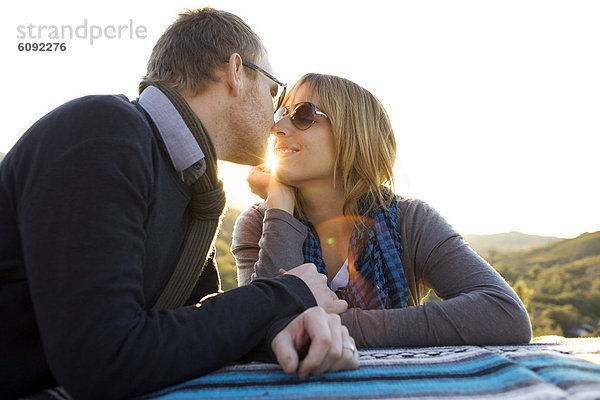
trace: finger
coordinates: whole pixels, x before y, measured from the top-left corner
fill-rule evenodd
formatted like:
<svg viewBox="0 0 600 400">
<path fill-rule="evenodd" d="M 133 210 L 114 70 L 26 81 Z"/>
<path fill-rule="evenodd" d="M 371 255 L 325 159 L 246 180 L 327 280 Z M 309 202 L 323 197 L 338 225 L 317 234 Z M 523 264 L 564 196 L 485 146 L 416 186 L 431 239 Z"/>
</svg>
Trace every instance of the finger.
<svg viewBox="0 0 600 400">
<path fill-rule="evenodd" d="M 317 273 L 318 271 L 316 265 L 313 263 L 305 263 L 298 266 L 300 267 L 311 273 Z"/>
<path fill-rule="evenodd" d="M 251 191 L 264 199 L 267 195 L 267 190 L 269 183 L 269 173 L 264 171 L 266 167 L 258 166 L 252 168 L 249 173 L 246 179 Z"/>
<path fill-rule="evenodd" d="M 260 166 L 254 166 L 256 167 L 252 167 L 249 172 L 247 178 L 249 180 L 253 177 L 257 175 L 259 175 L 263 173 L 263 168 Z"/>
<path fill-rule="evenodd" d="M 336 299 L 331 302 L 327 305 L 326 309 L 327 313 L 340 314 L 344 312 L 348 309 L 348 304 L 345 300 L 339 299 L 338 300 L 336 295 Z"/>
<path fill-rule="evenodd" d="M 265 164 L 261 164 L 259 165 L 254 166 L 250 169 L 250 173 L 256 172 L 260 173 L 265 172 L 269 173 L 270 171 L 270 167 Z"/>
<path fill-rule="evenodd" d="M 356 347 L 354 339 L 350 336 L 346 327 L 342 325 L 343 350 L 342 357 L 335 363 L 332 366 L 328 371 L 331 372 L 343 370 L 354 369 L 358 368 L 359 364 L 359 356 L 358 351 Z"/>
<path fill-rule="evenodd" d="M 272 350 L 276 357 L 278 362 L 281 366 L 286 374 L 290 374 L 296 371 L 298 364 L 298 355 L 294 346 L 292 336 L 287 331 L 287 326 L 273 339 L 272 346 Z"/>
<path fill-rule="evenodd" d="M 307 355 L 298 367 L 298 374 L 301 378 L 308 375 L 311 371 L 320 365 L 328 354 L 331 342 L 331 332 L 327 315 L 321 307 L 315 307 L 306 312 L 304 324 L 306 333 L 310 339 L 310 346 Z"/>
<path fill-rule="evenodd" d="M 313 375 L 317 375 L 329 370 L 341 360 L 343 356 L 343 337 L 341 321 L 340 317 L 335 314 L 328 314 L 328 321 L 331 334 L 331 340 L 328 352 L 320 364 L 308 372 Z M 299 370 L 302 370 L 304 364 L 300 363 Z"/>
</svg>

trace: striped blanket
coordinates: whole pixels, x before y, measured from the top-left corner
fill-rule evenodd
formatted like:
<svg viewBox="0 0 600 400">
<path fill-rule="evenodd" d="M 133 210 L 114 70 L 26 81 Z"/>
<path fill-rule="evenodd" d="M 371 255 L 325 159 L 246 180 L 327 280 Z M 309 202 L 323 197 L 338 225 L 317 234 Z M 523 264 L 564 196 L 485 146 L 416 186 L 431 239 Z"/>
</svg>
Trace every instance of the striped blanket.
<svg viewBox="0 0 600 400">
<path fill-rule="evenodd" d="M 583 339 L 545 338 L 528 345 L 518 346 L 464 346 L 417 348 L 397 348 L 360 350 L 361 366 L 358 370 L 326 374 L 302 379 L 284 374 L 277 365 L 258 363 L 228 366 L 206 376 L 139 398 L 148 400 L 187 399 L 318 399 L 571 399 L 600 399 L 600 339 Z"/>
<path fill-rule="evenodd" d="M 600 399 L 600 339 L 568 339 L 557 337 L 535 339 L 531 344 L 518 346 L 455 346 L 443 347 L 369 349 L 359 350 L 361 365 L 357 370 L 312 376 L 302 379 L 284 374 L 278 365 L 261 363 L 239 364 L 228 366 L 208 375 L 141 397 L 136 400 L 213 399 L 467 399 Z M 60 388 L 43 392 L 29 399 L 69 400 L 69 395 Z"/>
</svg>

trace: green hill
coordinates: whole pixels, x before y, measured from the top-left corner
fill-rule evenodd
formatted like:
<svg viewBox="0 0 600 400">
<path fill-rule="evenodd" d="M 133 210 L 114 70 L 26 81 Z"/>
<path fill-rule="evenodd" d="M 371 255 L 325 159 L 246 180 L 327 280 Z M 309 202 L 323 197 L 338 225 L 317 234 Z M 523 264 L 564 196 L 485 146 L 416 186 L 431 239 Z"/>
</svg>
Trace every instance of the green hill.
<svg viewBox="0 0 600 400">
<path fill-rule="evenodd" d="M 600 256 L 600 231 L 592 233 L 585 233 L 573 239 L 566 239 L 540 247 L 524 251 L 498 254 L 491 261 L 500 268 L 512 267 L 511 271 L 506 273 L 517 274 L 528 273 L 535 269 L 545 269 L 554 268 L 586 259 Z"/>
<path fill-rule="evenodd" d="M 482 235 L 468 234 L 464 235 L 465 241 L 480 254 L 485 254 L 489 251 L 501 252 L 501 253 L 525 250 L 545 245 L 563 240 L 557 237 L 529 235 L 514 231 L 511 232 L 487 235 Z"/>
<path fill-rule="evenodd" d="M 585 233 L 575 238 L 562 240 L 545 246 L 526 251 L 501 254 L 494 254 L 488 260 L 501 275 L 513 286 L 524 302 L 532 319 L 535 336 L 553 334 L 568 336 L 577 336 L 593 333 L 600 336 L 600 231 L 592 233 Z"/>
<path fill-rule="evenodd" d="M 230 251 L 233 229 L 234 224 L 241 211 L 229 207 L 223 218 L 216 243 L 216 251 L 217 259 L 216 259 L 221 279 L 222 290 L 225 291 L 237 287 L 237 270 L 235 265 L 235 261 Z"/>
</svg>

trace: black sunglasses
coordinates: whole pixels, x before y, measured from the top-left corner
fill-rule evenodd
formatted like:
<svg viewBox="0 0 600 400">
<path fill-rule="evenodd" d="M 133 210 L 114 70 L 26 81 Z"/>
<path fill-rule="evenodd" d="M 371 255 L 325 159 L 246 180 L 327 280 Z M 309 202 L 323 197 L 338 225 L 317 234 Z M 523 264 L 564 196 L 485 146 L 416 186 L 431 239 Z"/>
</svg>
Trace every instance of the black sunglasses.
<svg viewBox="0 0 600 400">
<path fill-rule="evenodd" d="M 277 93 L 273 94 L 272 95 L 274 107 L 274 110 L 278 110 L 281 106 L 285 97 L 287 86 L 287 84 L 282 82 L 277 79 L 272 75 L 263 69 L 254 64 L 247 61 L 242 60 L 242 65 L 243 65 L 252 69 L 259 72 L 265 76 L 270 79 L 278 85 Z M 227 63 L 229 63 L 229 59 L 223 60 Z"/>
<path fill-rule="evenodd" d="M 316 120 L 316 116 L 319 115 L 329 118 L 326 114 L 318 110 L 315 104 L 308 102 L 301 102 L 290 108 L 290 106 L 285 106 L 277 109 L 274 116 L 275 122 L 279 122 L 283 118 L 289 114 L 292 123 L 298 130 L 307 130 Z"/>
</svg>

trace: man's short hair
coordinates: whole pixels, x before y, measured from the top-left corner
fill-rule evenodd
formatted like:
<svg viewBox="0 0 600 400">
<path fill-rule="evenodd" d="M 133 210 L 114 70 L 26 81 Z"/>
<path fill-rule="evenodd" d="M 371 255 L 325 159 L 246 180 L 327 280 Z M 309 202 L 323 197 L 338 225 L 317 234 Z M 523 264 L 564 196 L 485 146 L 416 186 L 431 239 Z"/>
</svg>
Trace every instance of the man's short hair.
<svg viewBox="0 0 600 400">
<path fill-rule="evenodd" d="M 259 37 L 247 24 L 234 14 L 208 7 L 195 10 L 187 10 L 179 15 L 178 19 L 169 27 L 157 42 L 149 59 L 145 79 L 155 80 L 169 85 L 179 90 L 189 91 L 194 95 L 204 90 L 211 81 L 216 81 L 214 74 L 214 69 L 223 65 L 232 53 L 238 53 L 245 60 L 255 63 L 266 55 L 266 51 Z"/>
</svg>

